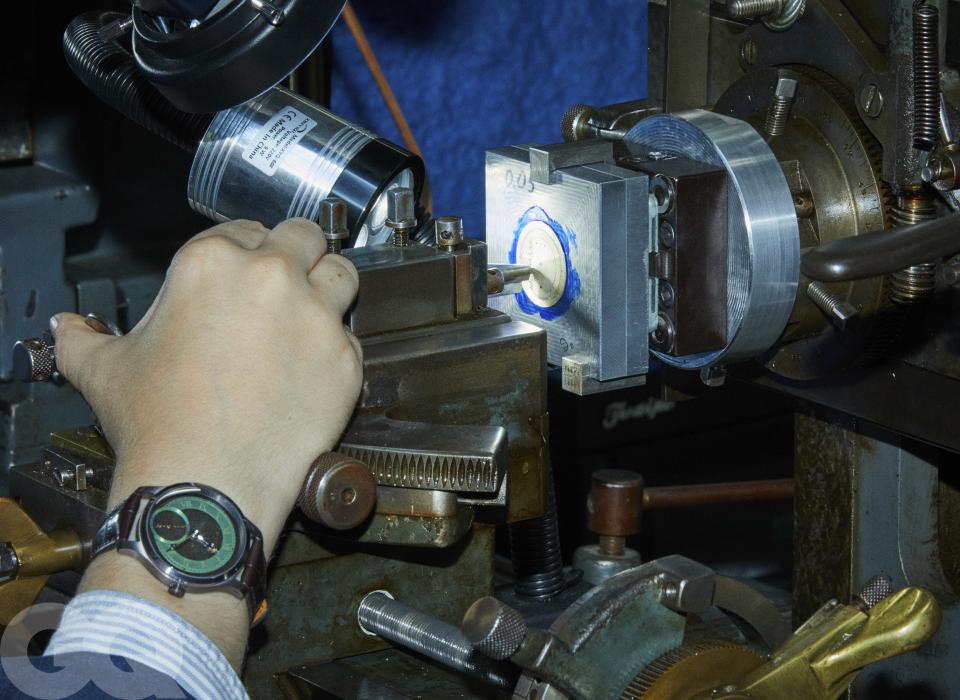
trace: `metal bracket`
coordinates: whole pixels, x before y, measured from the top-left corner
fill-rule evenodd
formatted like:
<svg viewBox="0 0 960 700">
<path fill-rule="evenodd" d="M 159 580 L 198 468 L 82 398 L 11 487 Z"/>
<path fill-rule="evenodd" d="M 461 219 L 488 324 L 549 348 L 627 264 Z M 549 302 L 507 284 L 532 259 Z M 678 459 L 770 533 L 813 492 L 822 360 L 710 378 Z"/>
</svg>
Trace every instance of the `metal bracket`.
<svg viewBox="0 0 960 700">
<path fill-rule="evenodd" d="M 554 171 L 561 168 L 598 163 L 614 163 L 613 146 L 611 142 L 600 139 L 588 139 L 588 140 L 539 146 L 533 146 L 529 148 L 530 177 L 533 182 L 541 184 L 551 184 L 551 178 Z"/>
</svg>

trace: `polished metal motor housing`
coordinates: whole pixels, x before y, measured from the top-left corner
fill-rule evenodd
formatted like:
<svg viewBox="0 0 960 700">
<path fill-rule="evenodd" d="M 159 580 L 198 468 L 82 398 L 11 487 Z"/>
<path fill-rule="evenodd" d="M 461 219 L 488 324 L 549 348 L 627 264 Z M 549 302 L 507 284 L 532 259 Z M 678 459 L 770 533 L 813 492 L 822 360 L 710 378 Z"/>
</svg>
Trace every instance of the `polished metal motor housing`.
<svg viewBox="0 0 960 700">
<path fill-rule="evenodd" d="M 626 135 L 624 141 L 633 155 L 653 160 L 678 156 L 725 168 L 729 178 L 727 284 L 727 345 L 719 350 L 678 357 L 654 352 L 664 363 L 686 369 L 696 369 L 754 358 L 772 347 L 785 328 L 794 304 L 799 277 L 800 248 L 798 227 L 793 198 L 781 167 L 768 145 L 750 124 L 735 118 L 701 110 L 692 110 L 673 114 L 656 115 L 639 122 Z"/>
<path fill-rule="evenodd" d="M 408 186 L 418 196 L 423 184 L 423 164 L 419 157 L 349 122 L 318 105 L 279 86 L 246 103 L 217 114 L 201 140 L 190 171 L 187 194 L 191 208 L 216 221 L 250 218 L 271 227 L 284 219 L 302 217 L 317 221 L 321 201 L 333 195 L 347 202 L 351 245 L 385 243 L 393 234 L 387 224 L 387 189 Z"/>
</svg>

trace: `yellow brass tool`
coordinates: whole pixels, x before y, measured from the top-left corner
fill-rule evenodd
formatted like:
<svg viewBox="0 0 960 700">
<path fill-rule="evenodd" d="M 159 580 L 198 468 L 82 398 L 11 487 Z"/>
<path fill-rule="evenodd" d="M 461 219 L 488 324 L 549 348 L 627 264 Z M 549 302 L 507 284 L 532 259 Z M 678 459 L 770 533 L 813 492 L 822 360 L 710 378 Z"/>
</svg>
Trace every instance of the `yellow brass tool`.
<svg viewBox="0 0 960 700">
<path fill-rule="evenodd" d="M 668 653 L 642 670 L 622 693 L 621 700 L 828 700 L 836 700 L 853 682 L 861 670 L 869 664 L 915 650 L 934 636 L 941 622 L 940 606 L 934 596 L 923 588 L 907 587 L 888 595 L 867 610 L 857 605 L 845 605 L 832 601 L 821 608 L 766 660 L 738 643 L 715 641 L 685 644 Z"/>
<path fill-rule="evenodd" d="M 83 547 L 78 537 L 72 530 L 62 529 L 46 533 L 27 515 L 17 502 L 9 498 L 0 498 L 0 543 L 6 543 L 15 556 L 15 562 L 3 573 L 11 578 L 0 585 L 0 625 L 5 626 L 22 610 L 32 604 L 51 574 L 80 567 L 83 557 Z"/>
<path fill-rule="evenodd" d="M 843 605 L 833 602 L 826 605 L 797 630 L 788 641 L 772 654 L 766 663 L 745 676 L 734 688 L 728 687 L 700 697 L 714 700 L 771 700 L 789 697 L 801 700 L 834 700 L 846 690 L 863 668 L 870 664 L 915 650 L 934 636 L 941 622 L 941 610 L 933 594 L 921 588 L 909 587 L 893 593 L 865 612 L 855 605 Z"/>
</svg>

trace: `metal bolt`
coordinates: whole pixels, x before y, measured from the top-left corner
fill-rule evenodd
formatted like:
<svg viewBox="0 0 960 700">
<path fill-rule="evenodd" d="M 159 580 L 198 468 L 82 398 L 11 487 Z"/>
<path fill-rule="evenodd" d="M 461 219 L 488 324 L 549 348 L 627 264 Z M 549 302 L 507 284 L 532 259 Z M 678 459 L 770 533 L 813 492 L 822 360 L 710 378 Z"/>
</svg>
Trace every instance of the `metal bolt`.
<svg viewBox="0 0 960 700">
<path fill-rule="evenodd" d="M 740 51 L 740 56 L 743 63 L 748 67 L 756 64 L 759 58 L 759 48 L 757 42 L 753 39 L 747 39 L 741 44 Z"/>
<path fill-rule="evenodd" d="M 853 304 L 836 296 L 819 282 L 811 282 L 807 287 L 806 294 L 830 319 L 837 328 L 843 331 L 858 317 L 859 311 Z"/>
<path fill-rule="evenodd" d="M 659 238 L 661 246 L 665 248 L 670 248 L 674 246 L 676 242 L 676 232 L 672 225 L 667 221 L 661 221 L 659 229 Z"/>
<path fill-rule="evenodd" d="M 478 650 L 490 658 L 497 660 L 507 659 L 519 649 L 526 635 L 527 625 L 522 615 L 515 609 L 493 597 L 487 596 L 475 601 L 464 615 L 461 625 L 461 630 L 467 640 Z"/>
<path fill-rule="evenodd" d="M 763 17 L 768 15 L 781 13 L 783 9 L 784 0 L 728 0 L 727 5 L 727 12 L 729 17 L 733 19 L 751 19 Z"/>
<path fill-rule="evenodd" d="M 864 86 L 861 91 L 859 100 L 861 110 L 864 115 L 872 118 L 876 118 L 881 114 L 884 103 L 883 95 L 876 84 L 871 83 Z"/>
<path fill-rule="evenodd" d="M 405 247 L 409 244 L 409 233 L 416 225 L 415 204 L 414 191 L 409 188 L 395 188 L 388 191 L 388 213 L 386 221 L 386 225 L 394 229 L 394 246 Z"/>
<path fill-rule="evenodd" d="M 332 197 L 323 200 L 320 205 L 319 224 L 326 240 L 328 253 L 340 254 L 342 248 L 342 242 L 350 236 L 347 224 L 347 204 L 341 199 Z"/>
<path fill-rule="evenodd" d="M 444 216 L 438 218 L 435 223 L 435 233 L 436 243 L 439 248 L 449 250 L 453 250 L 464 241 L 463 229 L 463 223 L 461 217 L 451 216 Z"/>
<path fill-rule="evenodd" d="M 870 609 L 890 595 L 893 591 L 893 582 L 888 576 L 882 575 L 877 575 L 869 579 L 855 596 L 854 601 L 865 611 Z"/>
<path fill-rule="evenodd" d="M 662 215 L 668 213 L 672 206 L 675 194 L 675 187 L 671 179 L 657 173 L 650 181 L 650 192 L 655 196 L 658 203 L 658 213 Z"/>
<path fill-rule="evenodd" d="M 673 307 L 675 300 L 675 292 L 671 284 L 666 281 L 660 281 L 659 286 L 659 298 L 662 305 L 668 308 Z"/>
<path fill-rule="evenodd" d="M 366 595 L 360 603 L 358 610 L 358 622 L 361 630 L 367 634 L 377 636 L 417 652 L 447 666 L 467 673 L 500 687 L 510 687 L 512 683 L 493 666 L 492 662 L 475 649 L 460 630 L 453 626 L 397 601 L 384 591 L 375 591 Z"/>
<path fill-rule="evenodd" d="M 798 81 L 792 78 L 780 77 L 776 85 L 773 100 L 768 110 L 765 125 L 765 132 L 771 136 L 779 136 L 783 134 L 790 115 L 790 111 L 796 94 Z"/>
</svg>

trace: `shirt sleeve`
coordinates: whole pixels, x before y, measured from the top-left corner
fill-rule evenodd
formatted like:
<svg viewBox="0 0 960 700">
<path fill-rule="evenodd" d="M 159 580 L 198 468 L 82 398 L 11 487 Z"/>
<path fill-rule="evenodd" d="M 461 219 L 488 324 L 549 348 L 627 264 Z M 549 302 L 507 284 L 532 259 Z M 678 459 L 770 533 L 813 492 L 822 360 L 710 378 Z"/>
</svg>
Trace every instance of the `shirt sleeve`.
<svg viewBox="0 0 960 700">
<path fill-rule="evenodd" d="M 236 673 L 218 648 L 204 635 L 184 619 L 158 604 L 130 594 L 106 590 L 84 592 L 75 597 L 65 609 L 60 625 L 48 645 L 45 656 L 52 656 L 55 664 L 61 655 L 83 652 L 119 657 L 152 669 L 172 679 L 190 696 L 199 700 L 249 700 Z M 116 673 L 109 681 L 115 681 Z"/>
</svg>

